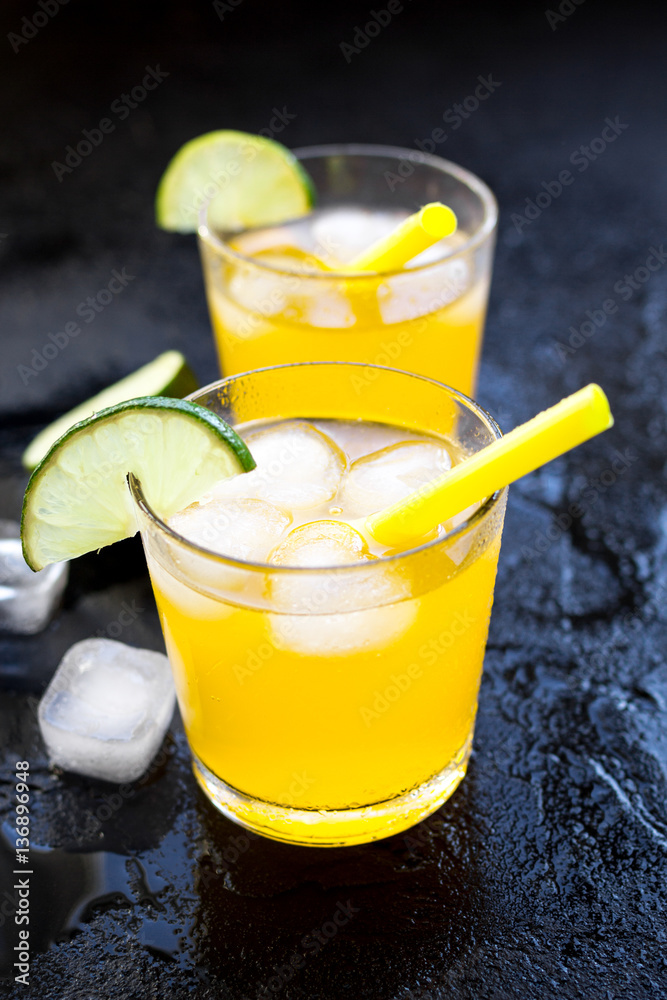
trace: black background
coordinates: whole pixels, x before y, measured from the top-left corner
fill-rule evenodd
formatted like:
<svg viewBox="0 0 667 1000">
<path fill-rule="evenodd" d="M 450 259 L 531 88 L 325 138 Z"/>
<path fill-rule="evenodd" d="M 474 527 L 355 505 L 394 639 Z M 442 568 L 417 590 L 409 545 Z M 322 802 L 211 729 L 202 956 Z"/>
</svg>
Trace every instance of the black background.
<svg viewBox="0 0 667 1000">
<path fill-rule="evenodd" d="M 110 786 L 49 772 L 33 719 L 36 700 L 66 647 L 115 621 L 124 600 L 145 609 L 120 638 L 138 646 L 162 647 L 139 546 L 134 542 L 76 561 L 62 612 L 40 637 L 0 640 L 5 834 L 14 762 L 29 758 L 34 772 L 34 955 L 30 988 L 6 986 L 10 995 L 75 998 L 130 996 L 337 998 L 649 998 L 667 996 L 665 857 L 667 849 L 666 487 L 665 480 L 667 274 L 663 264 L 627 295 L 625 282 L 666 239 L 664 18 L 660 4 L 560 3 L 545 4 L 409 3 L 357 53 L 341 50 L 385 3 L 281 4 L 244 0 L 218 15 L 212 3 L 87 3 L 71 0 L 15 52 L 10 39 L 39 8 L 37 1 L 2 5 L 0 257 L 2 516 L 17 517 L 25 481 L 19 455 L 35 431 L 51 418 L 170 346 L 184 350 L 203 384 L 217 376 L 195 241 L 155 230 L 151 202 L 164 166 L 183 141 L 213 128 L 268 128 L 276 108 L 295 117 L 276 137 L 290 146 L 333 141 L 382 142 L 412 147 L 442 127 L 448 135 L 434 151 L 479 173 L 497 194 L 501 210 L 495 272 L 478 396 L 507 429 L 590 380 L 605 386 L 617 418 L 614 430 L 512 487 L 473 759 L 467 780 L 440 812 L 414 832 L 370 847 L 327 852 L 292 849 L 250 838 L 212 812 L 194 787 L 178 722 L 150 776 L 107 818 Z M 125 289 L 40 371 L 26 376 L 35 354 L 76 315 L 77 304 L 106 286 L 114 268 L 134 276 Z M 116 127 L 75 169 L 58 179 L 52 165 L 106 116 Z M 446 127 L 442 117 L 490 75 L 500 85 L 457 130 Z M 109 110 L 114 101 L 140 84 L 148 65 L 169 74 L 124 120 Z M 316 954 L 302 940 L 349 900 L 355 909 L 349 922 Z M 601 134 L 608 117 L 628 127 L 582 172 L 569 158 Z M 529 223 L 516 219 L 568 167 L 575 180 Z M 2 905 L 3 963 L 14 945 L 16 930 Z M 2 903 L 11 902 L 11 875 L 5 861 Z M 304 953 L 303 968 L 285 973 L 292 956 Z M 619 308 L 600 322 L 602 302 L 609 299 Z M 575 500 L 585 508 L 582 516 L 562 517 Z M 601 324 L 580 333 L 590 311 Z"/>
</svg>

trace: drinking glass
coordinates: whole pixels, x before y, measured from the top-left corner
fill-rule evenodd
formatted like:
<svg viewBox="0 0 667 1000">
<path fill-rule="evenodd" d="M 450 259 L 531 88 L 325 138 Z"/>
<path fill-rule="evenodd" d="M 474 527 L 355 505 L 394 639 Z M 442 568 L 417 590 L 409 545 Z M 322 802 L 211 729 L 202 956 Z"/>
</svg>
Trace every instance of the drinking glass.
<svg viewBox="0 0 667 1000">
<path fill-rule="evenodd" d="M 311 217 L 277 228 L 289 240 L 291 231 L 305 232 L 320 260 L 335 259 L 337 246 L 358 237 L 352 231 L 365 218 L 365 227 L 386 213 L 412 213 L 427 202 L 442 201 L 453 209 L 458 219 L 458 231 L 447 243 L 446 255 L 394 273 L 379 274 L 312 269 L 306 257 L 260 258 L 240 252 L 210 223 L 209 203 L 200 212 L 199 242 L 210 315 L 222 372 L 226 375 L 277 364 L 318 360 L 358 362 L 395 367 L 433 377 L 473 396 L 475 389 L 489 289 L 498 210 L 492 192 L 476 175 L 444 159 L 414 150 L 370 145 L 307 147 L 294 152 L 314 183 L 316 209 Z M 318 242 L 323 213 L 338 212 L 333 228 Z"/>
<path fill-rule="evenodd" d="M 351 565 L 309 568 L 245 562 L 208 551 L 176 534 L 149 508 L 136 481 L 133 487 L 147 559 L 197 780 L 212 803 L 232 820 L 264 836 L 305 845 L 333 846 L 366 842 L 400 832 L 433 812 L 450 796 L 464 776 L 470 751 L 505 508 L 506 489 L 489 498 L 444 536 L 407 551 Z M 413 431 L 439 436 L 459 459 L 474 453 L 501 436 L 495 420 L 465 395 L 427 378 L 387 368 L 340 363 L 315 363 L 274 367 L 230 377 L 201 389 L 189 397 L 236 425 L 293 418 L 351 420 L 388 423 Z"/>
</svg>

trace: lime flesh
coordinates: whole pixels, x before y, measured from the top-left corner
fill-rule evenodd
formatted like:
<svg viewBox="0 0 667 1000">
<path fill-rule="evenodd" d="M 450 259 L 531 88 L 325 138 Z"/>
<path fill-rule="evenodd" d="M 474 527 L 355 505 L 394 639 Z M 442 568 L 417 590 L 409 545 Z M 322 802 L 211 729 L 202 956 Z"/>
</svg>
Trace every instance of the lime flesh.
<svg viewBox="0 0 667 1000">
<path fill-rule="evenodd" d="M 237 131 L 221 130 L 204 134 L 186 143 L 171 160 L 160 182 L 156 197 L 156 223 L 163 229 L 184 233 L 195 232 L 198 226 L 200 208 L 209 202 L 209 227 L 222 232 L 236 232 L 249 228 L 279 223 L 308 214 L 312 207 L 314 190 L 311 180 L 292 153 L 282 145 L 270 139 Z"/>
<path fill-rule="evenodd" d="M 126 483 L 130 472 L 140 481 L 146 499 L 159 517 L 166 519 L 198 498 L 217 481 L 251 470 L 256 465 L 245 444 L 220 417 L 196 403 L 163 397 L 143 397 L 112 406 L 70 428 L 52 447 L 29 479 L 24 498 L 21 531 L 25 561 L 33 570 L 92 551 L 134 534 L 137 529 L 135 506 Z"/>
</svg>

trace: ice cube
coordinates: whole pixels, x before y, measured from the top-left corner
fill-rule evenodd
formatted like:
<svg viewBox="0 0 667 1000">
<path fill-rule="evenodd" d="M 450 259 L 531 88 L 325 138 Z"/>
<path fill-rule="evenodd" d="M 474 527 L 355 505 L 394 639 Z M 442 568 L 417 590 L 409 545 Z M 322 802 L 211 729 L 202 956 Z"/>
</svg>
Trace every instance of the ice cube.
<svg viewBox="0 0 667 1000">
<path fill-rule="evenodd" d="M 229 245 L 244 256 L 255 256 L 267 251 L 284 250 L 290 251 L 299 246 L 298 235 L 288 227 L 277 226 L 269 228 L 250 230 L 229 240 Z"/>
<path fill-rule="evenodd" d="M 358 320 L 352 303 L 339 284 L 334 287 L 331 283 L 328 287 L 320 289 L 316 294 L 304 295 L 301 305 L 301 313 L 303 317 L 303 322 L 318 329 L 340 329 L 353 327 Z"/>
<path fill-rule="evenodd" d="M 273 640 L 277 647 L 308 655 L 343 655 L 354 651 L 377 650 L 394 642 L 409 628 L 415 618 L 418 601 L 400 601 L 405 592 L 405 584 L 392 565 L 382 565 L 369 553 L 365 540 L 353 527 L 342 522 L 318 521 L 302 525 L 292 531 L 271 556 L 271 561 L 282 566 L 322 569 L 314 574 L 276 574 L 271 581 L 271 598 L 277 607 L 297 614 L 282 613 L 268 615 Z M 367 568 L 360 566 L 349 573 L 349 567 L 356 563 L 366 564 Z M 326 614 L 333 607 L 337 613 Z M 387 605 L 373 608 L 374 603 Z"/>
<path fill-rule="evenodd" d="M 331 438 L 345 454 L 350 463 L 358 458 L 383 449 L 391 445 L 409 440 L 423 440 L 423 436 L 398 426 L 357 420 L 353 421 L 335 420 L 318 420 L 313 422 L 315 427 Z"/>
<path fill-rule="evenodd" d="M 308 293 L 308 283 L 299 277 L 318 274 L 327 270 L 326 264 L 317 256 L 297 247 L 282 244 L 253 253 L 253 260 L 264 267 L 239 265 L 233 269 L 228 286 L 229 295 L 232 301 L 255 315 L 259 314 L 266 319 L 283 314 L 288 317 L 295 312 L 302 312 L 307 304 L 318 297 Z"/>
<path fill-rule="evenodd" d="M 20 528 L 17 522 L 2 520 L 0 524 L 0 629 L 17 634 L 33 634 L 40 631 L 46 626 L 59 602 L 67 582 L 69 564 L 65 562 L 53 564 L 36 573 L 27 566 L 23 556 L 20 538 Z"/>
<path fill-rule="evenodd" d="M 178 569 L 173 565 L 171 573 L 147 552 L 147 560 L 152 583 L 158 603 L 163 630 L 166 634 L 169 629 L 169 613 L 164 611 L 163 605 L 167 603 L 188 619 L 206 621 L 219 621 L 231 617 L 235 610 L 233 606 L 218 597 L 208 596 L 199 590 L 195 590 L 182 576 L 177 575 L 178 571 L 183 573 L 188 571 L 188 558 L 179 556 Z M 203 572 L 199 565 L 190 566 L 192 578 L 205 588 L 208 584 L 215 593 L 226 586 L 229 590 L 226 567 L 212 571 L 210 567 L 205 566 Z M 232 587 L 237 582 L 233 578 Z M 235 589 L 243 589 L 240 584 Z"/>
<path fill-rule="evenodd" d="M 291 531 L 287 537 L 271 554 L 271 562 L 279 565 L 295 567 L 333 567 L 360 562 L 371 558 L 365 539 L 356 529 L 346 523 L 332 520 L 318 520 L 301 525 Z"/>
<path fill-rule="evenodd" d="M 345 465 L 345 457 L 332 440 L 307 422 L 289 420 L 271 427 L 248 432 L 243 435 L 257 464 L 257 469 L 221 482 L 212 489 L 211 496 L 215 499 L 224 499 L 232 497 L 262 499 L 289 510 L 303 509 L 320 505 L 335 496 Z"/>
<path fill-rule="evenodd" d="M 393 564 L 379 564 L 375 556 L 370 553 L 365 539 L 355 528 L 341 521 L 321 520 L 301 525 L 291 531 L 270 557 L 270 562 L 285 567 L 314 569 L 313 575 L 298 573 L 273 573 L 270 586 L 272 601 L 280 610 L 299 613 L 325 613 L 329 610 L 342 611 L 355 611 L 365 607 L 401 600 L 410 593 L 409 581 L 402 578 L 400 568 Z"/>
<path fill-rule="evenodd" d="M 259 313 L 266 319 L 283 312 L 287 302 L 287 292 L 286 277 L 271 269 L 248 266 L 233 267 L 228 289 L 230 298 L 234 303 L 255 314 Z"/>
<path fill-rule="evenodd" d="M 280 541 L 291 522 L 290 515 L 269 502 L 259 499 L 233 499 L 227 500 L 213 499 L 207 502 L 194 503 L 172 517 L 167 523 L 179 534 L 205 548 L 221 554 L 245 561 L 258 562 L 266 561 L 269 553 Z"/>
<path fill-rule="evenodd" d="M 409 212 L 386 212 L 349 208 L 339 208 L 320 212 L 313 223 L 312 230 L 313 236 L 319 245 L 335 247 L 335 256 L 340 262 L 345 263 L 380 239 L 390 234 L 408 216 Z"/>
<path fill-rule="evenodd" d="M 271 614 L 269 618 L 273 642 L 276 647 L 304 655 L 325 657 L 366 652 L 376 652 L 399 640 L 414 622 L 418 608 L 418 601 L 414 599 L 388 606 L 328 615 L 301 615 Z"/>
<path fill-rule="evenodd" d="M 407 321 L 426 315 L 434 314 L 448 306 L 446 322 L 447 327 L 469 324 L 480 314 L 487 287 L 481 283 L 473 286 L 474 271 L 470 262 L 464 258 L 449 259 L 445 259 L 418 273 L 411 273 L 410 266 L 399 274 L 388 276 L 378 290 L 378 306 L 384 323 L 390 325 Z"/>
<path fill-rule="evenodd" d="M 403 498 L 451 468 L 451 459 L 445 446 L 434 441 L 408 441 L 395 444 L 359 459 L 352 464 L 343 479 L 337 502 L 342 507 L 345 518 L 364 517 Z"/>
<path fill-rule="evenodd" d="M 144 773 L 161 744 L 173 713 L 175 694 L 169 662 L 165 655 L 105 639 L 87 639 L 75 644 L 65 654 L 44 694 L 38 709 L 39 724 L 52 763 L 83 775 L 119 783 L 133 781 Z"/>
</svg>

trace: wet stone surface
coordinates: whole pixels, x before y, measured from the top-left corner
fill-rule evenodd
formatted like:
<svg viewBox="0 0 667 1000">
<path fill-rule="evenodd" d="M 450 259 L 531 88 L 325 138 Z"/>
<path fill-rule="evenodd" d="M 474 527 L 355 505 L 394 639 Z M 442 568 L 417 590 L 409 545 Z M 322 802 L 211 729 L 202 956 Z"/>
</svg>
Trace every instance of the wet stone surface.
<svg viewBox="0 0 667 1000">
<path fill-rule="evenodd" d="M 31 985 L 0 981 L 0 995 L 48 1000 L 147 998 L 330 1000 L 654 1000 L 667 996 L 667 353 L 667 269 L 658 269 L 626 297 L 613 284 L 638 268 L 663 238 L 665 138 L 657 5 L 626 13 L 621 36 L 606 7 L 589 0 L 552 32 L 540 7 L 506 22 L 500 12 L 454 24 L 461 45 L 443 68 L 441 7 L 416 6 L 348 65 L 336 48 L 362 16 L 342 5 L 320 41 L 290 20 L 278 55 L 269 32 L 237 11 L 222 26 L 210 11 L 181 22 L 175 12 L 134 29 L 67 9 L 1 73 L 7 84 L 0 101 L 13 138 L 5 150 L 2 219 L 0 298 L 3 344 L 0 517 L 17 519 L 26 478 L 20 467 L 21 450 L 48 419 L 170 346 L 186 351 L 203 384 L 217 376 L 194 242 L 154 232 L 151 216 L 153 187 L 169 155 L 188 137 L 227 124 L 257 131 L 276 101 L 298 115 L 282 137 L 290 145 L 338 139 L 412 144 L 442 123 L 443 111 L 472 91 L 477 74 L 493 71 L 503 86 L 436 151 L 472 168 L 494 187 L 503 211 L 478 397 L 507 429 L 592 379 L 606 387 L 617 419 L 613 430 L 511 489 L 472 763 L 466 780 L 438 814 L 406 834 L 365 847 L 323 851 L 288 847 L 252 837 L 217 814 L 196 789 L 178 717 L 146 777 L 122 788 L 49 770 L 36 724 L 37 701 L 69 645 L 96 634 L 160 651 L 163 644 L 139 543 L 134 540 L 74 562 L 61 609 L 44 633 L 26 637 L 0 636 L 0 964 L 7 977 L 16 943 L 12 804 L 16 761 L 31 763 Z M 173 75 L 72 175 L 57 183 L 49 164 L 158 58 Z M 606 115 L 618 115 L 630 128 L 536 219 L 518 227 L 512 219 L 581 145 L 599 134 Z M 52 332 L 74 317 L 78 302 L 105 286 L 114 266 L 137 277 L 53 362 L 26 381 L 17 373 Z M 609 296 L 619 307 L 596 333 L 558 351 Z M 368 95 L 345 106 L 344 128 L 338 124 L 340 90 Z M 283 72 L 307 51 L 298 74 Z"/>
</svg>

